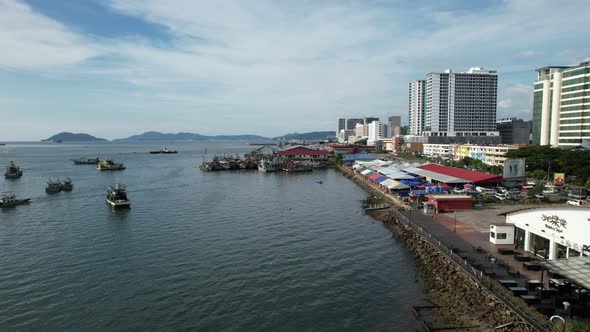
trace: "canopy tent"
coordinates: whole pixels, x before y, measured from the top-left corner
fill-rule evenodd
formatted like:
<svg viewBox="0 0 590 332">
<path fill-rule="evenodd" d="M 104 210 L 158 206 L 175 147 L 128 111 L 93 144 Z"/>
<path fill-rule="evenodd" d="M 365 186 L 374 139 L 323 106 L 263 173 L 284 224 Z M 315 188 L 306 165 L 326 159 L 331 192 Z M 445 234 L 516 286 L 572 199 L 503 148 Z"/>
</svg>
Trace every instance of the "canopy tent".
<svg viewBox="0 0 590 332">
<path fill-rule="evenodd" d="M 390 179 L 384 180 L 386 181 L 381 182 L 381 184 L 391 190 L 399 190 L 404 189 L 408 189 L 410 188 L 406 185 L 397 181 Z"/>
<path fill-rule="evenodd" d="M 380 183 L 388 179 L 386 176 L 381 176 L 377 178 L 374 181 L 378 183 Z"/>
<path fill-rule="evenodd" d="M 416 187 L 421 185 L 424 184 L 423 182 L 418 179 L 415 178 L 411 179 L 402 179 L 398 181 L 408 186 L 412 187 Z"/>
<path fill-rule="evenodd" d="M 368 178 L 374 181 L 376 181 L 377 178 L 382 177 L 382 175 L 378 173 L 373 173 L 372 175 L 368 176 Z"/>
<path fill-rule="evenodd" d="M 367 170 L 361 171 L 361 174 L 366 176 L 367 174 L 372 173 L 373 173 L 373 171 L 369 169 L 365 169 Z"/>
<path fill-rule="evenodd" d="M 379 169 L 377 171 L 389 177 L 390 178 L 397 180 L 407 179 L 409 179 L 407 180 L 416 178 L 404 172 L 397 168 L 389 166 L 390 167 Z"/>
<path fill-rule="evenodd" d="M 379 157 L 377 156 L 365 153 L 356 153 L 358 154 L 353 154 L 347 155 L 344 159 L 344 161 L 349 162 L 354 162 L 358 160 L 372 160 L 379 159 Z"/>
<path fill-rule="evenodd" d="M 550 260 L 544 261 L 542 264 L 548 269 L 563 276 L 565 278 L 586 289 L 590 290 L 590 257 L 585 256 L 579 257 L 571 257 L 566 259 Z"/>
</svg>

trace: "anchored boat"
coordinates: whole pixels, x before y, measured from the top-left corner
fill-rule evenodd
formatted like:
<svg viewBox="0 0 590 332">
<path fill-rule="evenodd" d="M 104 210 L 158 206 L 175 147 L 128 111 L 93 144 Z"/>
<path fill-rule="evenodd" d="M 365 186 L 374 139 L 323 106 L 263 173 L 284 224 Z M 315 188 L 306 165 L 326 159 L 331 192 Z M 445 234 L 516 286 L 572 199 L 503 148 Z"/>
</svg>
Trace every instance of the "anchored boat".
<svg viewBox="0 0 590 332">
<path fill-rule="evenodd" d="M 61 191 L 63 186 L 58 177 L 56 180 L 50 179 L 48 180 L 47 185 L 45 189 L 46 193 L 50 194 L 53 193 L 57 193 Z"/>
<path fill-rule="evenodd" d="M 151 154 L 175 154 L 179 152 L 176 150 L 170 150 L 166 148 L 164 148 L 164 149 L 152 151 L 148 152 Z"/>
<path fill-rule="evenodd" d="M 5 177 L 8 178 L 19 178 L 21 177 L 23 173 L 23 172 L 19 165 L 18 167 L 13 161 L 10 161 L 8 166 L 6 168 Z"/>
<path fill-rule="evenodd" d="M 73 189 L 73 185 L 72 181 L 70 177 L 67 177 L 62 183 L 62 190 L 65 191 L 72 191 Z"/>
<path fill-rule="evenodd" d="M 124 170 L 125 166 L 121 163 L 117 163 L 112 160 L 110 160 L 104 159 L 106 160 L 102 160 L 96 165 L 97 170 L 101 171 L 106 170 Z"/>
<path fill-rule="evenodd" d="M 263 159 L 259 162 L 258 166 L 258 170 L 265 172 L 273 172 L 276 170 L 274 166 L 271 162 L 264 159 Z"/>
<path fill-rule="evenodd" d="M 79 158 L 75 159 L 72 159 L 73 163 L 77 165 L 85 164 L 96 165 L 100 162 L 99 158 Z"/>
<path fill-rule="evenodd" d="M 30 198 L 22 199 L 17 199 L 15 194 L 11 192 L 5 192 L 0 195 L 0 208 L 13 207 L 19 205 L 26 204 L 30 202 Z"/>
<path fill-rule="evenodd" d="M 118 182 L 113 186 L 107 187 L 107 192 L 106 203 L 115 208 L 127 208 L 131 205 L 128 199 L 127 194 L 127 188 L 125 184 Z"/>
</svg>

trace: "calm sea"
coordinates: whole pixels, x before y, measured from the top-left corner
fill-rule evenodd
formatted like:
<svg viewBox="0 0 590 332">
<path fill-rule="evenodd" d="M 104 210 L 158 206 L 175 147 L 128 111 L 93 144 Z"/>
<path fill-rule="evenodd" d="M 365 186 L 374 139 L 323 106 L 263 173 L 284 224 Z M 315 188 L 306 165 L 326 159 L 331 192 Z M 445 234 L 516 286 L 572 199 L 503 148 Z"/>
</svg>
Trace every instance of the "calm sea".
<svg viewBox="0 0 590 332">
<path fill-rule="evenodd" d="M 323 331 L 410 331 L 420 329 L 411 312 L 411 305 L 422 303 L 422 295 L 412 258 L 383 225 L 362 214 L 361 201 L 367 194 L 332 168 L 305 174 L 265 174 L 254 171 L 203 173 L 197 167 L 206 148 L 208 159 L 214 154 L 241 154 L 253 149 L 245 143 L 187 143 L 108 143 L 64 144 L 23 143 L 0 146 L 0 164 L 3 168 L 12 159 L 24 168 L 24 176 L 18 180 L 0 179 L 0 191 L 15 191 L 19 196 L 32 198 L 32 204 L 0 211 L 0 330 L 82 330 Z M 128 185 L 132 209 L 114 212 L 104 202 L 106 187 L 119 179 Z M 99 172 L 91 165 L 73 165 L 69 158 L 97 156 L 123 162 L 128 169 L 115 172 Z M 72 193 L 44 194 L 47 178 L 71 176 L 75 186 Z M 146 152 L 165 147 L 180 150 L 178 155 L 151 155 Z M 324 184 L 313 183 L 320 178 Z"/>
</svg>

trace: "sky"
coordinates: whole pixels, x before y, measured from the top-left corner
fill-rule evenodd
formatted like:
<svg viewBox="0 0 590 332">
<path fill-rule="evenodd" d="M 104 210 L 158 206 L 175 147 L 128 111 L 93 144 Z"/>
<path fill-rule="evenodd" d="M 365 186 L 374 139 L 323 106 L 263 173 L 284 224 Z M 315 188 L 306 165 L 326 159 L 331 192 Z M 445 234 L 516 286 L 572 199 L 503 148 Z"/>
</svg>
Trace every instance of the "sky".
<svg viewBox="0 0 590 332">
<path fill-rule="evenodd" d="M 82 132 L 109 139 L 121 138 L 151 130 L 166 132 L 190 132 L 208 135 L 225 134 L 255 134 L 272 137 L 291 132 L 335 130 L 337 118 L 402 115 L 402 123 L 407 123 L 409 82 L 446 69 L 465 71 L 475 66 L 498 71 L 498 117 L 532 118 L 532 88 L 537 68 L 549 65 L 573 65 L 590 58 L 590 35 L 587 28 L 590 9 L 586 0 L 393 1 L 377 0 L 276 0 L 206 1 L 188 0 L 0 0 L 0 140 L 38 140 L 62 131 Z"/>
</svg>

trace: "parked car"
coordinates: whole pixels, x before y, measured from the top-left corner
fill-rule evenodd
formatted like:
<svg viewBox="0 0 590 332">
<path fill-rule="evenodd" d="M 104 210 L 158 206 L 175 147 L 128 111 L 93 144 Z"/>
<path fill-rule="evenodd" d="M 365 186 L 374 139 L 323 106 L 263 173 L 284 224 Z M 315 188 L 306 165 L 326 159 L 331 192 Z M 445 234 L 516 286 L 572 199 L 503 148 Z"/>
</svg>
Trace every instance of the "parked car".
<svg viewBox="0 0 590 332">
<path fill-rule="evenodd" d="M 575 199 L 571 200 L 569 200 L 568 199 L 567 204 L 575 206 L 580 206 L 584 204 L 585 203 L 581 200 Z"/>
<path fill-rule="evenodd" d="M 545 195 L 543 193 L 539 193 L 534 195 L 535 197 L 540 199 L 545 198 Z"/>
<path fill-rule="evenodd" d="M 501 194 L 499 193 L 493 196 L 497 197 L 496 198 L 502 201 L 507 199 L 510 197 L 505 194 Z"/>
</svg>

